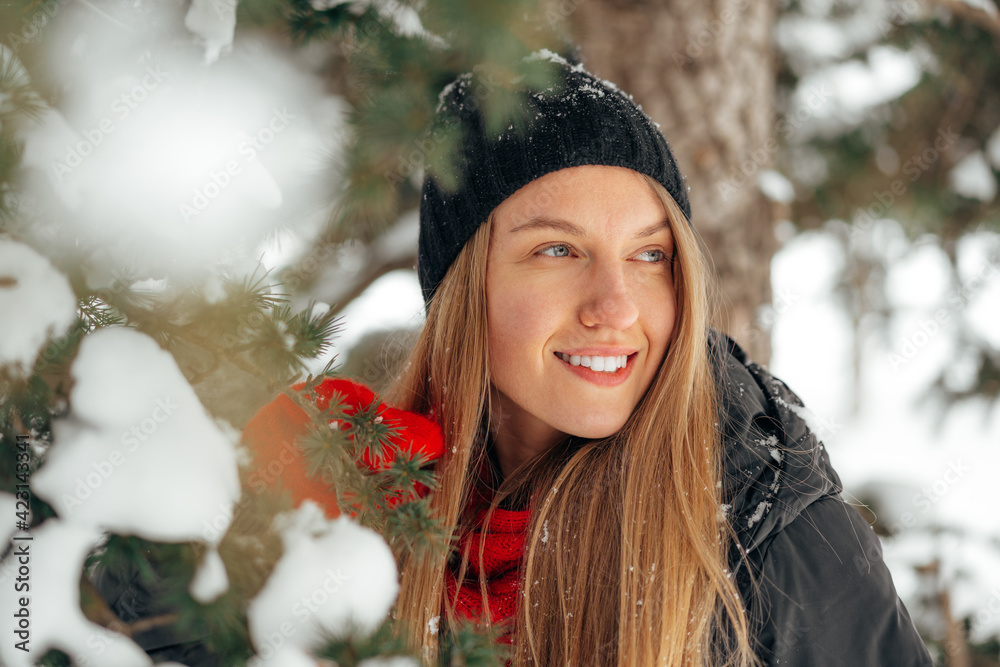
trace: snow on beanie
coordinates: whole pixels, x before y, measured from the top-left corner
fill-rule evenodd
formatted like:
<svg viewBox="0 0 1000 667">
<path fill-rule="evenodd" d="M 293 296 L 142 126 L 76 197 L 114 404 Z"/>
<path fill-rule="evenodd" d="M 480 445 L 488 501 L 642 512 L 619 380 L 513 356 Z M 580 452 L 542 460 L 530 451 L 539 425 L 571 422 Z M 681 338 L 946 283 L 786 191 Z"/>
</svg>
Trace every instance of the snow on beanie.
<svg viewBox="0 0 1000 667">
<path fill-rule="evenodd" d="M 480 107 L 480 94 L 494 85 L 477 80 L 478 73 L 464 73 L 442 91 L 430 135 L 439 137 L 444 128 L 460 128 L 462 138 L 453 160 L 458 189 L 447 190 L 430 165 L 425 173 L 422 190 L 418 252 L 418 273 L 425 303 L 429 301 L 459 253 L 493 209 L 526 184 L 548 173 L 573 166 L 598 165 L 625 167 L 654 178 L 666 188 L 690 221 L 691 214 L 686 185 L 668 145 L 655 123 L 629 97 L 612 83 L 599 79 L 579 64 L 573 64 L 546 49 L 528 57 L 550 59 L 564 84 L 518 97 L 520 106 L 507 129 L 495 137 L 487 137 Z"/>
</svg>

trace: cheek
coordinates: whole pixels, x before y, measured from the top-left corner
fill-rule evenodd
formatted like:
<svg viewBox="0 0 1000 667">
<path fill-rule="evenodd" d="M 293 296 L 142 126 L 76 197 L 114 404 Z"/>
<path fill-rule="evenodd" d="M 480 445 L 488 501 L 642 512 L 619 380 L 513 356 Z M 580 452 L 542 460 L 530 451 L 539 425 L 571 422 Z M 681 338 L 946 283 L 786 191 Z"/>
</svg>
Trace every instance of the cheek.
<svg viewBox="0 0 1000 667">
<path fill-rule="evenodd" d="M 520 362 L 522 368 L 533 359 L 541 359 L 541 352 L 555 329 L 555 305 L 551 291 L 534 289 L 523 283 L 519 285 L 487 287 L 488 338 L 491 364 L 499 365 Z"/>
<path fill-rule="evenodd" d="M 639 306 L 644 320 L 644 327 L 649 341 L 651 354 L 659 357 L 655 360 L 657 367 L 662 361 L 668 344 L 677 325 L 677 312 L 676 295 L 673 287 L 670 283 L 665 289 L 662 285 L 646 292 L 642 302 Z"/>
</svg>

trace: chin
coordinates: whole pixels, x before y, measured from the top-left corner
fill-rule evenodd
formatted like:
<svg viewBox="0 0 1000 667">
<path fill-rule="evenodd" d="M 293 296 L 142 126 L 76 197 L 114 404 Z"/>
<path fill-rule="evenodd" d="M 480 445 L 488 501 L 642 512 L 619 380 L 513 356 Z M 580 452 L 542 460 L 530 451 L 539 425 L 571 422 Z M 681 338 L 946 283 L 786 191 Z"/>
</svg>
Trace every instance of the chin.
<svg viewBox="0 0 1000 667">
<path fill-rule="evenodd" d="M 624 425 L 627 420 L 627 414 L 623 419 L 612 421 L 603 420 L 593 423 L 583 423 L 576 421 L 566 425 L 566 428 L 561 430 L 570 435 L 590 439 L 602 439 L 613 435 L 619 431 Z"/>
</svg>

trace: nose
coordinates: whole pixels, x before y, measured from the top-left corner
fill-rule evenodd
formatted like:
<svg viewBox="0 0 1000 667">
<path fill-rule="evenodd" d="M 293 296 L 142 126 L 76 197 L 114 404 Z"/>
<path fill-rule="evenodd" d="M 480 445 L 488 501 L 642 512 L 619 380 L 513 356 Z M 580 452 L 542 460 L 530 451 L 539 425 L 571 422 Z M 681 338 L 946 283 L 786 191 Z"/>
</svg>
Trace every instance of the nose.
<svg viewBox="0 0 1000 667">
<path fill-rule="evenodd" d="M 580 320 L 583 325 L 589 328 L 604 326 L 617 330 L 626 330 L 637 320 L 639 313 L 638 307 L 629 287 L 624 268 L 620 266 L 599 266 L 596 262 L 588 273 L 587 280 L 579 285 L 585 294 L 580 307 Z"/>
</svg>

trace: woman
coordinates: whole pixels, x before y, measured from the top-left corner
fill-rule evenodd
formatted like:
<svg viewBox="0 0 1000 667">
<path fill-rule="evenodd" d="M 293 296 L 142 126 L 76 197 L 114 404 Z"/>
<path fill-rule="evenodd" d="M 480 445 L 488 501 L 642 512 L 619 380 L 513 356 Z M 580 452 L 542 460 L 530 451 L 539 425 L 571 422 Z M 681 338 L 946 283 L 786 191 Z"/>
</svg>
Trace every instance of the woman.
<svg viewBox="0 0 1000 667">
<path fill-rule="evenodd" d="M 930 665 L 929 656 L 896 594 L 872 529 L 839 497 L 841 486 L 824 450 L 797 413 L 799 398 L 707 325 L 706 268 L 691 227 L 686 185 L 659 130 L 628 97 L 583 69 L 547 52 L 565 85 L 528 95 L 507 130 L 487 136 L 480 101 L 492 83 L 466 74 L 442 93 L 434 132 L 461 128 L 457 186 L 430 168 L 422 191 L 419 268 L 428 319 L 393 397 L 398 406 L 436 419 L 448 444 L 436 465 L 441 485 L 432 502 L 449 525 L 458 525 L 459 547 L 450 559 L 403 563 L 397 613 L 430 656 L 437 650 L 437 626 L 464 614 L 507 626 L 518 664 L 627 665 L 681 664 Z"/>
</svg>

